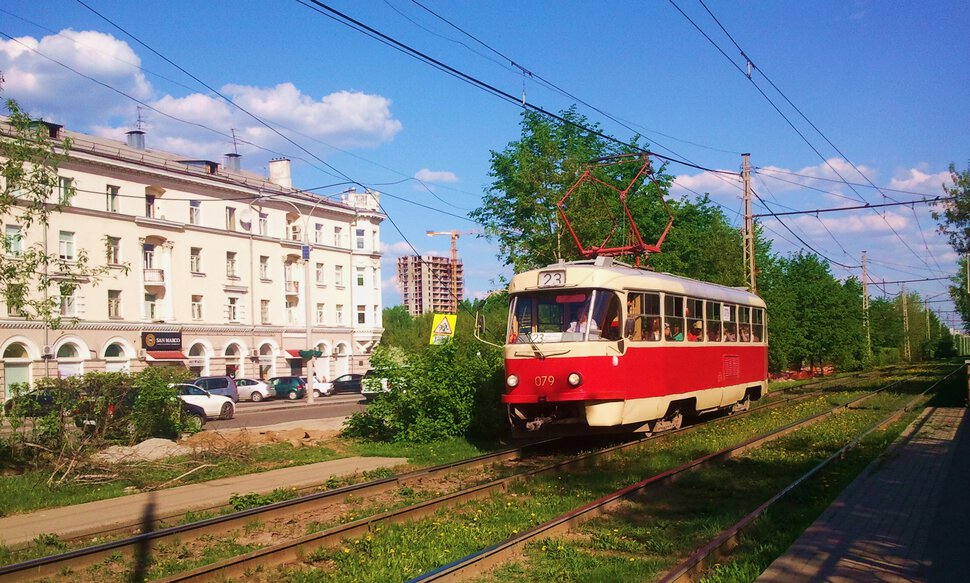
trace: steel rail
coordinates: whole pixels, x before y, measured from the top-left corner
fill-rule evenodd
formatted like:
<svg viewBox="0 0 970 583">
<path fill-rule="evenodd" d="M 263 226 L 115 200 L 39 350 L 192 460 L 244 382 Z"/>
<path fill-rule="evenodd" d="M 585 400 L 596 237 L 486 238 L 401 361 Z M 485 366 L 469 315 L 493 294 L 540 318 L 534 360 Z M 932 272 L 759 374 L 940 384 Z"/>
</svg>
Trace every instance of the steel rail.
<svg viewBox="0 0 970 583">
<path fill-rule="evenodd" d="M 77 570 L 119 555 L 130 560 L 145 549 L 151 550 L 171 541 L 186 543 L 204 536 L 221 534 L 244 526 L 254 521 L 266 521 L 299 513 L 319 511 L 340 503 L 349 495 L 365 497 L 388 492 L 409 484 L 459 471 L 526 457 L 529 451 L 550 447 L 564 438 L 553 438 L 468 459 L 390 477 L 311 494 L 292 499 L 186 524 L 159 529 L 129 537 L 67 552 L 0 567 L 0 583 L 56 576 L 68 569 Z M 644 441 L 699 429 L 704 423 L 652 435 L 598 451 L 590 452 L 565 461 L 539 468 L 450 495 L 462 498 L 487 496 L 494 488 L 507 489 L 507 482 L 588 463 L 599 457 L 606 457 L 627 448 L 640 446 Z M 808 399 L 826 392 L 819 390 L 794 396 L 707 422 L 714 423 Z M 772 393 L 776 395 L 798 390 L 807 386 L 831 382 L 835 384 L 845 379 L 823 379 Z M 407 511 L 402 509 L 364 519 L 358 522 L 396 520 L 395 515 Z M 412 507 L 422 517 L 423 507 L 432 501 Z M 307 544 L 296 539 L 293 544 Z"/>
<path fill-rule="evenodd" d="M 506 491 L 512 484 L 545 474 L 560 472 L 570 468 L 590 465 L 600 458 L 606 458 L 620 451 L 641 446 L 646 441 L 698 430 L 708 425 L 704 423 L 653 435 L 644 438 L 586 454 L 459 491 L 414 505 L 376 515 L 261 549 L 252 552 L 171 576 L 160 580 L 165 583 L 222 580 L 245 576 L 258 568 L 267 569 L 297 562 L 310 550 L 322 547 L 335 545 L 347 538 L 359 538 L 373 532 L 382 524 L 412 521 L 429 516 L 442 509 L 489 496 L 497 492 Z M 716 419 L 709 423 L 721 422 L 816 396 L 826 391 L 819 391 L 809 394 L 802 394 L 730 416 Z M 902 381 L 895 381 L 875 391 L 882 391 Z M 868 394 L 853 400 L 843 407 L 872 395 Z"/>
<path fill-rule="evenodd" d="M 749 439 L 743 442 L 697 458 L 679 466 L 665 471 L 623 488 L 539 525 L 516 536 L 409 580 L 411 582 L 463 580 L 480 574 L 521 553 L 526 544 L 539 537 L 551 536 L 565 532 L 587 521 L 609 512 L 612 507 L 640 494 L 649 488 L 672 481 L 682 474 L 699 468 L 709 463 L 729 459 L 751 449 L 818 422 L 839 411 L 845 410 L 903 381 L 899 380 L 826 411 L 797 420 L 782 427 Z"/>
<path fill-rule="evenodd" d="M 923 400 L 928 392 L 967 366 L 962 364 L 906 403 L 872 426 L 788 485 L 739 521 L 725 529 L 708 543 L 696 550 L 682 562 L 668 571 L 657 582 L 662 583 L 682 583 L 694 581 L 696 577 L 711 566 L 713 562 L 722 560 L 736 547 L 742 533 L 755 524 L 760 517 L 772 507 L 833 462 L 842 459 L 847 451 L 859 444 L 862 440 L 873 432 L 884 428 L 912 409 L 916 404 Z"/>
</svg>

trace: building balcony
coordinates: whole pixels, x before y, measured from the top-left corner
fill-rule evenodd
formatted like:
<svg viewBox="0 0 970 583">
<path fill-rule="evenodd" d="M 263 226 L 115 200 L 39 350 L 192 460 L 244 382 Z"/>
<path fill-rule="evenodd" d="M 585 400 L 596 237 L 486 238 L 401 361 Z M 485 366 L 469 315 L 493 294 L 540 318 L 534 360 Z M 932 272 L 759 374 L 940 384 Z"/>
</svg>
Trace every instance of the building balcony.
<svg viewBox="0 0 970 583">
<path fill-rule="evenodd" d="M 165 278 L 164 269 L 146 268 L 143 271 L 145 286 L 160 287 L 165 287 Z"/>
<path fill-rule="evenodd" d="M 285 291 L 286 295 L 299 295 L 299 281 L 285 281 Z"/>
</svg>

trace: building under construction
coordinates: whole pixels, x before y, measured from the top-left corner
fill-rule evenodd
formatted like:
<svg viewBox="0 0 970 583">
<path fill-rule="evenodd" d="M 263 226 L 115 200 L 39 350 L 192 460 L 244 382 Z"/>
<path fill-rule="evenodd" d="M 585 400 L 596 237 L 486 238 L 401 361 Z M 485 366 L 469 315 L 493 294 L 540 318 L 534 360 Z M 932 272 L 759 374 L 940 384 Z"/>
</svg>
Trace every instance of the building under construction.
<svg viewBox="0 0 970 583">
<path fill-rule="evenodd" d="M 403 302 L 410 314 L 414 316 L 429 312 L 438 313 L 456 313 L 458 304 L 464 296 L 463 266 L 461 261 L 433 255 L 399 257 L 397 261 L 398 280 L 403 297 Z"/>
</svg>

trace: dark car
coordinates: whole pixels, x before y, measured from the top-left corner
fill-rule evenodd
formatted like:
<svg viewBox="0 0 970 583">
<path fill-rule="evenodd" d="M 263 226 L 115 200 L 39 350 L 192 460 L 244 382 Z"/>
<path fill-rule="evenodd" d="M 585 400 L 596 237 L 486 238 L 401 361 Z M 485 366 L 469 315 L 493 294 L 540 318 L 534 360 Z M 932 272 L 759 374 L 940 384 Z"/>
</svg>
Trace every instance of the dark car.
<svg viewBox="0 0 970 583">
<path fill-rule="evenodd" d="M 183 419 L 183 425 L 188 429 L 192 431 L 201 431 L 205 425 L 206 419 L 206 413 L 202 407 L 182 401 L 181 408 Z"/>
<path fill-rule="evenodd" d="M 333 380 L 333 392 L 361 392 L 362 388 L 362 380 L 365 375 L 354 373 L 341 375 Z"/>
<path fill-rule="evenodd" d="M 274 377 L 269 379 L 269 386 L 275 393 L 276 399 L 284 399 L 295 400 L 304 398 L 306 395 L 306 384 L 303 379 L 297 376 L 283 376 L 281 377 Z"/>
<path fill-rule="evenodd" d="M 212 394 L 230 397 L 234 403 L 239 401 L 239 397 L 238 388 L 233 377 L 227 376 L 209 376 L 196 378 L 192 383 Z"/>
<path fill-rule="evenodd" d="M 22 417 L 42 417 L 58 409 L 60 406 L 53 391 L 46 389 L 38 389 L 18 394 L 14 394 L 3 403 L 3 414 L 8 416 L 15 412 Z"/>
</svg>

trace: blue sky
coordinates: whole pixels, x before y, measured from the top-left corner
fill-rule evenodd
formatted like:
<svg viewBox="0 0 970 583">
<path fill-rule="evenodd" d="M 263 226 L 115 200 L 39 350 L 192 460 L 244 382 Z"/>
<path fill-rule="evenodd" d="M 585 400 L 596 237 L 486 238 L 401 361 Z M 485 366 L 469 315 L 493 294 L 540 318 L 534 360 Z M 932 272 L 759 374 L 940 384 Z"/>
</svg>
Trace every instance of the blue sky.
<svg viewBox="0 0 970 583">
<path fill-rule="evenodd" d="M 459 2 L 387 0 L 366 2 L 334 1 L 327 5 L 457 70 L 548 111 L 559 112 L 577 101 L 544 85 L 540 78 L 584 101 L 577 110 L 620 139 L 641 132 L 657 152 L 710 168 L 738 171 L 742 152 L 751 152 L 755 188 L 775 211 L 818 209 L 940 195 L 950 162 L 965 170 L 970 154 L 970 115 L 966 97 L 970 79 L 970 3 L 959 1 L 915 2 L 820 1 L 814 2 L 706 2 L 717 22 L 698 0 L 635 2 Z M 133 2 L 90 0 L 86 3 L 132 35 L 137 41 L 77 2 L 8 0 L 0 10 L 0 66 L 4 77 L 3 96 L 15 98 L 31 112 L 79 131 L 121 138 L 137 117 L 135 98 L 159 111 L 143 110 L 150 147 L 218 160 L 231 149 L 230 128 L 255 146 L 241 145 L 244 167 L 262 173 L 269 158 L 282 153 L 294 159 L 294 184 L 305 189 L 352 179 L 384 193 L 385 305 L 401 301 L 393 279 L 395 257 L 412 252 L 448 254 L 447 237 L 426 238 L 425 230 L 474 230 L 480 227 L 461 217 L 477 206 L 488 179 L 490 153 L 519 138 L 521 106 L 502 100 L 296 2 Z M 861 250 L 868 250 L 873 279 L 890 281 L 939 277 L 956 272 L 955 256 L 936 230 L 926 204 L 783 219 L 810 246 L 842 264 L 859 265 Z M 497 262 L 495 245 L 468 235 L 459 240 L 469 295 L 487 293 L 509 269 Z M 735 223 L 740 206 L 739 184 L 685 166 L 671 165 L 675 196 L 708 191 Z M 240 104 L 308 150 L 312 156 L 270 132 L 138 41 Z M 776 219 L 763 222 L 779 253 L 804 247 Z M 945 281 L 908 283 L 925 297 L 945 300 Z M 737 69 L 746 63 L 718 20 L 758 68 L 750 80 Z M 930 305 L 955 326 L 950 303 Z M 678 7 L 722 48 L 728 59 L 678 11 Z M 836 172 L 852 183 L 873 183 L 884 190 L 843 185 Z M 786 101 L 786 97 L 825 135 L 824 139 Z M 832 267 L 840 278 L 860 271 Z M 897 294 L 899 285 L 886 285 L 886 294 Z M 773 102 L 810 144 L 772 106 Z"/>
</svg>

